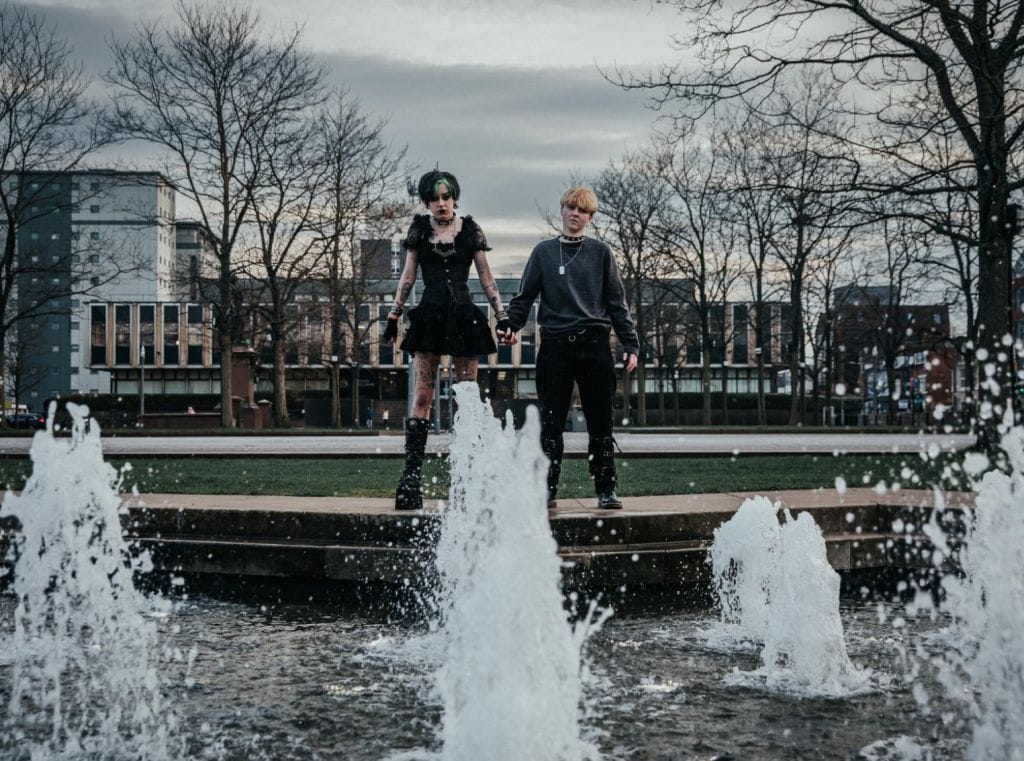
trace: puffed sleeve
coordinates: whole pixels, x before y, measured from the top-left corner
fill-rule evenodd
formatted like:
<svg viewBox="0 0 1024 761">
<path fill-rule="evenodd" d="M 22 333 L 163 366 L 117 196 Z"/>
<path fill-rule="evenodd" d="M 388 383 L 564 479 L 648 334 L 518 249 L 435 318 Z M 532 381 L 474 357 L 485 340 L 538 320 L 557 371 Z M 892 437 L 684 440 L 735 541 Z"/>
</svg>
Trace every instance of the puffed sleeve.
<svg viewBox="0 0 1024 761">
<path fill-rule="evenodd" d="M 463 231 L 467 236 L 470 242 L 470 248 L 473 252 L 480 251 L 488 251 L 492 250 L 488 243 L 484 232 L 471 216 L 465 216 L 463 223 Z"/>
<path fill-rule="evenodd" d="M 402 248 L 416 250 L 419 244 L 428 234 L 425 229 L 424 223 L 427 219 L 426 215 L 416 215 L 411 222 L 409 229 L 405 238 L 401 243 Z"/>
</svg>

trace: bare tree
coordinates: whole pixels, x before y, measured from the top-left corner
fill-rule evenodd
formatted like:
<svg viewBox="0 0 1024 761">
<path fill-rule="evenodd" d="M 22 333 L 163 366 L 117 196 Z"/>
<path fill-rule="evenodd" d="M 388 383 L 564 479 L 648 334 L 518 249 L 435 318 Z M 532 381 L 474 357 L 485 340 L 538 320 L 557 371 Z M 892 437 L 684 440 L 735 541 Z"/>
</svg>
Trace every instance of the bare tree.
<svg viewBox="0 0 1024 761">
<path fill-rule="evenodd" d="M 853 232 L 855 210 L 851 189 L 857 187 L 861 170 L 859 162 L 835 136 L 848 130 L 836 109 L 835 89 L 818 77 L 806 77 L 792 90 L 780 88 L 759 104 L 754 115 L 775 146 L 769 158 L 771 192 L 777 194 L 780 211 L 788 220 L 788 225 L 779 229 L 770 241 L 776 258 L 785 270 L 789 299 L 789 340 L 783 350 L 788 357 L 791 385 L 789 424 L 794 426 L 800 419 L 799 404 L 805 369 L 804 291 L 808 268 L 814 260 L 835 258 L 848 249 Z"/>
<path fill-rule="evenodd" d="M 323 249 L 318 275 L 326 287 L 329 306 L 331 360 L 332 420 L 336 428 L 341 426 L 340 365 L 343 357 L 350 365 L 355 389 L 359 346 L 365 338 L 377 316 L 361 319 L 375 301 L 371 282 L 377 275 L 364 265 L 359 236 L 390 240 L 412 210 L 396 199 L 401 187 L 401 167 L 405 157 L 405 148 L 393 146 L 385 137 L 386 119 L 372 119 L 346 92 L 340 92 L 319 116 L 317 124 L 318 142 L 325 171 L 323 197 L 316 225 Z M 354 409 L 358 401 L 353 393 Z"/>
<path fill-rule="evenodd" d="M 593 181 L 593 188 L 600 201 L 600 213 L 594 224 L 596 237 L 609 244 L 624 276 L 627 302 L 634 317 L 640 342 L 641 359 L 637 368 L 638 401 L 637 422 L 643 426 L 647 421 L 646 396 L 646 358 L 650 351 L 649 341 L 659 303 L 666 292 L 654 285 L 664 278 L 670 262 L 663 239 L 657 231 L 671 203 L 672 190 L 660 170 L 665 160 L 656 155 L 657 147 L 644 152 L 629 152 L 617 161 L 613 160 Z M 624 416 L 629 418 L 629 374 L 624 372 Z"/>
<path fill-rule="evenodd" d="M 922 139 L 938 132 L 955 135 L 973 171 L 980 281 L 987 285 L 978 294 L 977 345 L 994 360 L 1008 354 L 1002 340 L 1010 333 L 1010 296 L 1011 232 L 1006 223 L 1005 211 L 1011 192 L 1024 187 L 1024 180 L 1013 158 L 1024 135 L 1024 3 L 996 0 L 956 3 L 945 0 L 763 0 L 726 6 L 718 0 L 672 0 L 692 29 L 689 39 L 677 41 L 698 51 L 704 71 L 690 74 L 677 66 L 666 66 L 650 78 L 625 82 L 626 86 L 652 89 L 660 103 L 678 99 L 707 104 L 757 93 L 775 87 L 782 73 L 795 67 L 824 67 L 838 80 L 870 91 L 861 109 L 876 118 L 882 127 L 865 146 L 909 168 L 912 177 L 885 189 L 920 194 L 949 191 L 944 177 L 919 161 Z M 1000 414 L 1012 397 L 1011 362 L 998 362 L 996 376 L 981 389 L 984 442 L 994 446 Z"/>
<path fill-rule="evenodd" d="M 765 395 L 765 345 L 771 342 L 771 319 L 769 303 L 775 299 L 779 285 L 772 276 L 775 266 L 772 243 L 787 225 L 782 200 L 772 181 L 774 162 L 773 153 L 778 147 L 772 143 L 770 130 L 744 117 L 733 122 L 721 132 L 728 164 L 726 172 L 726 188 L 736 212 L 737 223 L 741 228 L 739 235 L 748 260 L 747 279 L 753 310 L 753 327 L 755 335 L 755 355 L 757 382 L 757 420 L 759 425 L 767 425 Z"/>
<path fill-rule="evenodd" d="M 663 280 L 663 285 L 682 303 L 686 303 L 699 333 L 702 359 L 701 380 L 703 425 L 711 423 L 711 396 L 712 362 L 724 363 L 727 337 L 724 309 L 741 274 L 740 263 L 737 256 L 737 228 L 730 212 L 728 195 L 722 192 L 722 172 L 725 161 L 722 143 L 714 133 L 702 137 L 692 130 L 685 130 L 672 137 L 670 152 L 666 152 L 662 172 L 673 192 L 672 209 L 663 219 L 664 224 L 660 231 L 672 268 L 683 280 Z M 727 392 L 725 377 L 726 369 L 723 364 L 723 389 Z"/>
<path fill-rule="evenodd" d="M 22 231 L 53 210 L 70 210 L 66 173 L 81 168 L 85 160 L 110 139 L 96 124 L 97 107 L 84 96 L 89 83 L 66 41 L 47 26 L 43 18 L 18 5 L 0 1 L 0 207 L 2 211 L 0 239 L 0 368 L 6 367 L 3 354 L 19 324 L 52 314 L 68 314 L 70 296 L 89 292 L 111 275 L 97 272 L 89 278 L 74 264 L 70 250 L 43 258 L 19 240 Z M 0 405 L 2 409 L 6 384 L 0 382 Z M 124 264 L 119 258 L 110 257 L 110 268 Z"/>
<path fill-rule="evenodd" d="M 166 156 L 166 172 L 197 211 L 201 223 L 211 233 L 211 244 L 219 264 L 217 300 L 214 304 L 221 361 L 222 425 L 233 426 L 230 389 L 233 312 L 232 278 L 237 272 L 235 245 L 253 217 L 252 206 L 262 167 L 247 149 L 283 123 L 304 118 L 323 98 L 322 71 L 300 47 L 300 32 L 283 33 L 278 41 L 265 39 L 257 16 L 249 9 L 232 5 L 181 5 L 177 9 L 177 25 L 167 30 L 157 23 L 142 26 L 134 40 L 112 42 L 114 64 L 106 79 L 115 87 L 116 127 L 123 136 L 147 141 L 162 148 Z"/>
<path fill-rule="evenodd" d="M 316 210 L 323 200 L 324 183 L 327 173 L 310 124 L 282 122 L 262 132 L 246 145 L 253 166 L 257 168 L 251 199 L 255 236 L 252 247 L 241 256 L 243 269 L 259 296 L 257 310 L 270 335 L 273 358 L 274 422 L 277 427 L 287 427 L 289 423 L 287 406 L 285 357 L 286 345 L 297 326 L 292 318 L 296 295 L 318 268 L 325 251 L 315 230 Z"/>
</svg>

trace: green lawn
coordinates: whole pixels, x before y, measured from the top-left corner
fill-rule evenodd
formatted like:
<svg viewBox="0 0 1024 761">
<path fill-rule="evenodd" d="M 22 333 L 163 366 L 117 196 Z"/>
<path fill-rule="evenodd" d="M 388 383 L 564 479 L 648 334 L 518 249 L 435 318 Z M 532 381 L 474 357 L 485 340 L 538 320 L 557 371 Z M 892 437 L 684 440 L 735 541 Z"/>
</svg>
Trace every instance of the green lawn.
<svg viewBox="0 0 1024 761">
<path fill-rule="evenodd" d="M 948 459 L 925 463 L 916 456 L 904 455 L 793 456 L 617 458 L 621 496 L 834 487 L 839 476 L 851 487 L 898 481 L 908 488 L 938 484 L 948 488 L 959 488 L 959 468 Z M 137 458 L 124 475 L 123 491 L 137 487 L 140 492 L 230 494 L 269 494 L 303 496 L 360 496 L 391 497 L 402 468 L 402 460 L 369 457 L 350 459 L 308 459 L 274 458 L 221 459 L 197 458 Z M 590 496 L 592 489 L 583 459 L 566 460 L 560 491 L 562 497 Z M 433 457 L 425 465 L 425 497 L 445 496 L 448 488 L 447 460 Z M 22 489 L 31 464 L 24 460 L 0 460 L 0 483 L 15 489 Z M 943 478 L 943 467 L 954 469 L 953 477 Z M 125 461 L 110 460 L 119 469 Z"/>
</svg>

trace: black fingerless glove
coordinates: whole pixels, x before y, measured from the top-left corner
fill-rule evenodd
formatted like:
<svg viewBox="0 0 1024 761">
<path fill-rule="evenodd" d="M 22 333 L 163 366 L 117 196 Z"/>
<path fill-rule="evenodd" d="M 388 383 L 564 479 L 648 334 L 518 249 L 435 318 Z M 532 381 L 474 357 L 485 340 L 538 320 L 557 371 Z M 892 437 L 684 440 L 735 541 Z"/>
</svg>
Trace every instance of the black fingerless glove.
<svg viewBox="0 0 1024 761">
<path fill-rule="evenodd" d="M 387 318 L 387 324 L 382 337 L 383 342 L 392 343 L 397 339 L 399 317 L 397 316 Z"/>
<path fill-rule="evenodd" d="M 506 310 L 501 310 L 496 313 L 496 332 L 515 332 L 509 320 L 508 315 Z"/>
</svg>

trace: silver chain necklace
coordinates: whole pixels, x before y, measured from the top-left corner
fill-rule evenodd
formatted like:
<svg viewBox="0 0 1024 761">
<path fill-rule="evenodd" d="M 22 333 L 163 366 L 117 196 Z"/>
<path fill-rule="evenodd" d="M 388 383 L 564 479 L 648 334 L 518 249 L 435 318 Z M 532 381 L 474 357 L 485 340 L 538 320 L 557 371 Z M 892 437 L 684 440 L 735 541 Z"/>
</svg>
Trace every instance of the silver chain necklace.
<svg viewBox="0 0 1024 761">
<path fill-rule="evenodd" d="M 561 238 L 559 238 L 559 256 L 560 260 L 559 275 L 565 275 L 567 265 L 572 263 L 572 262 L 580 253 L 584 249 L 585 239 L 581 238 L 579 242 L 579 247 L 575 253 L 571 257 L 568 261 L 564 261 L 563 244 Z"/>
</svg>

